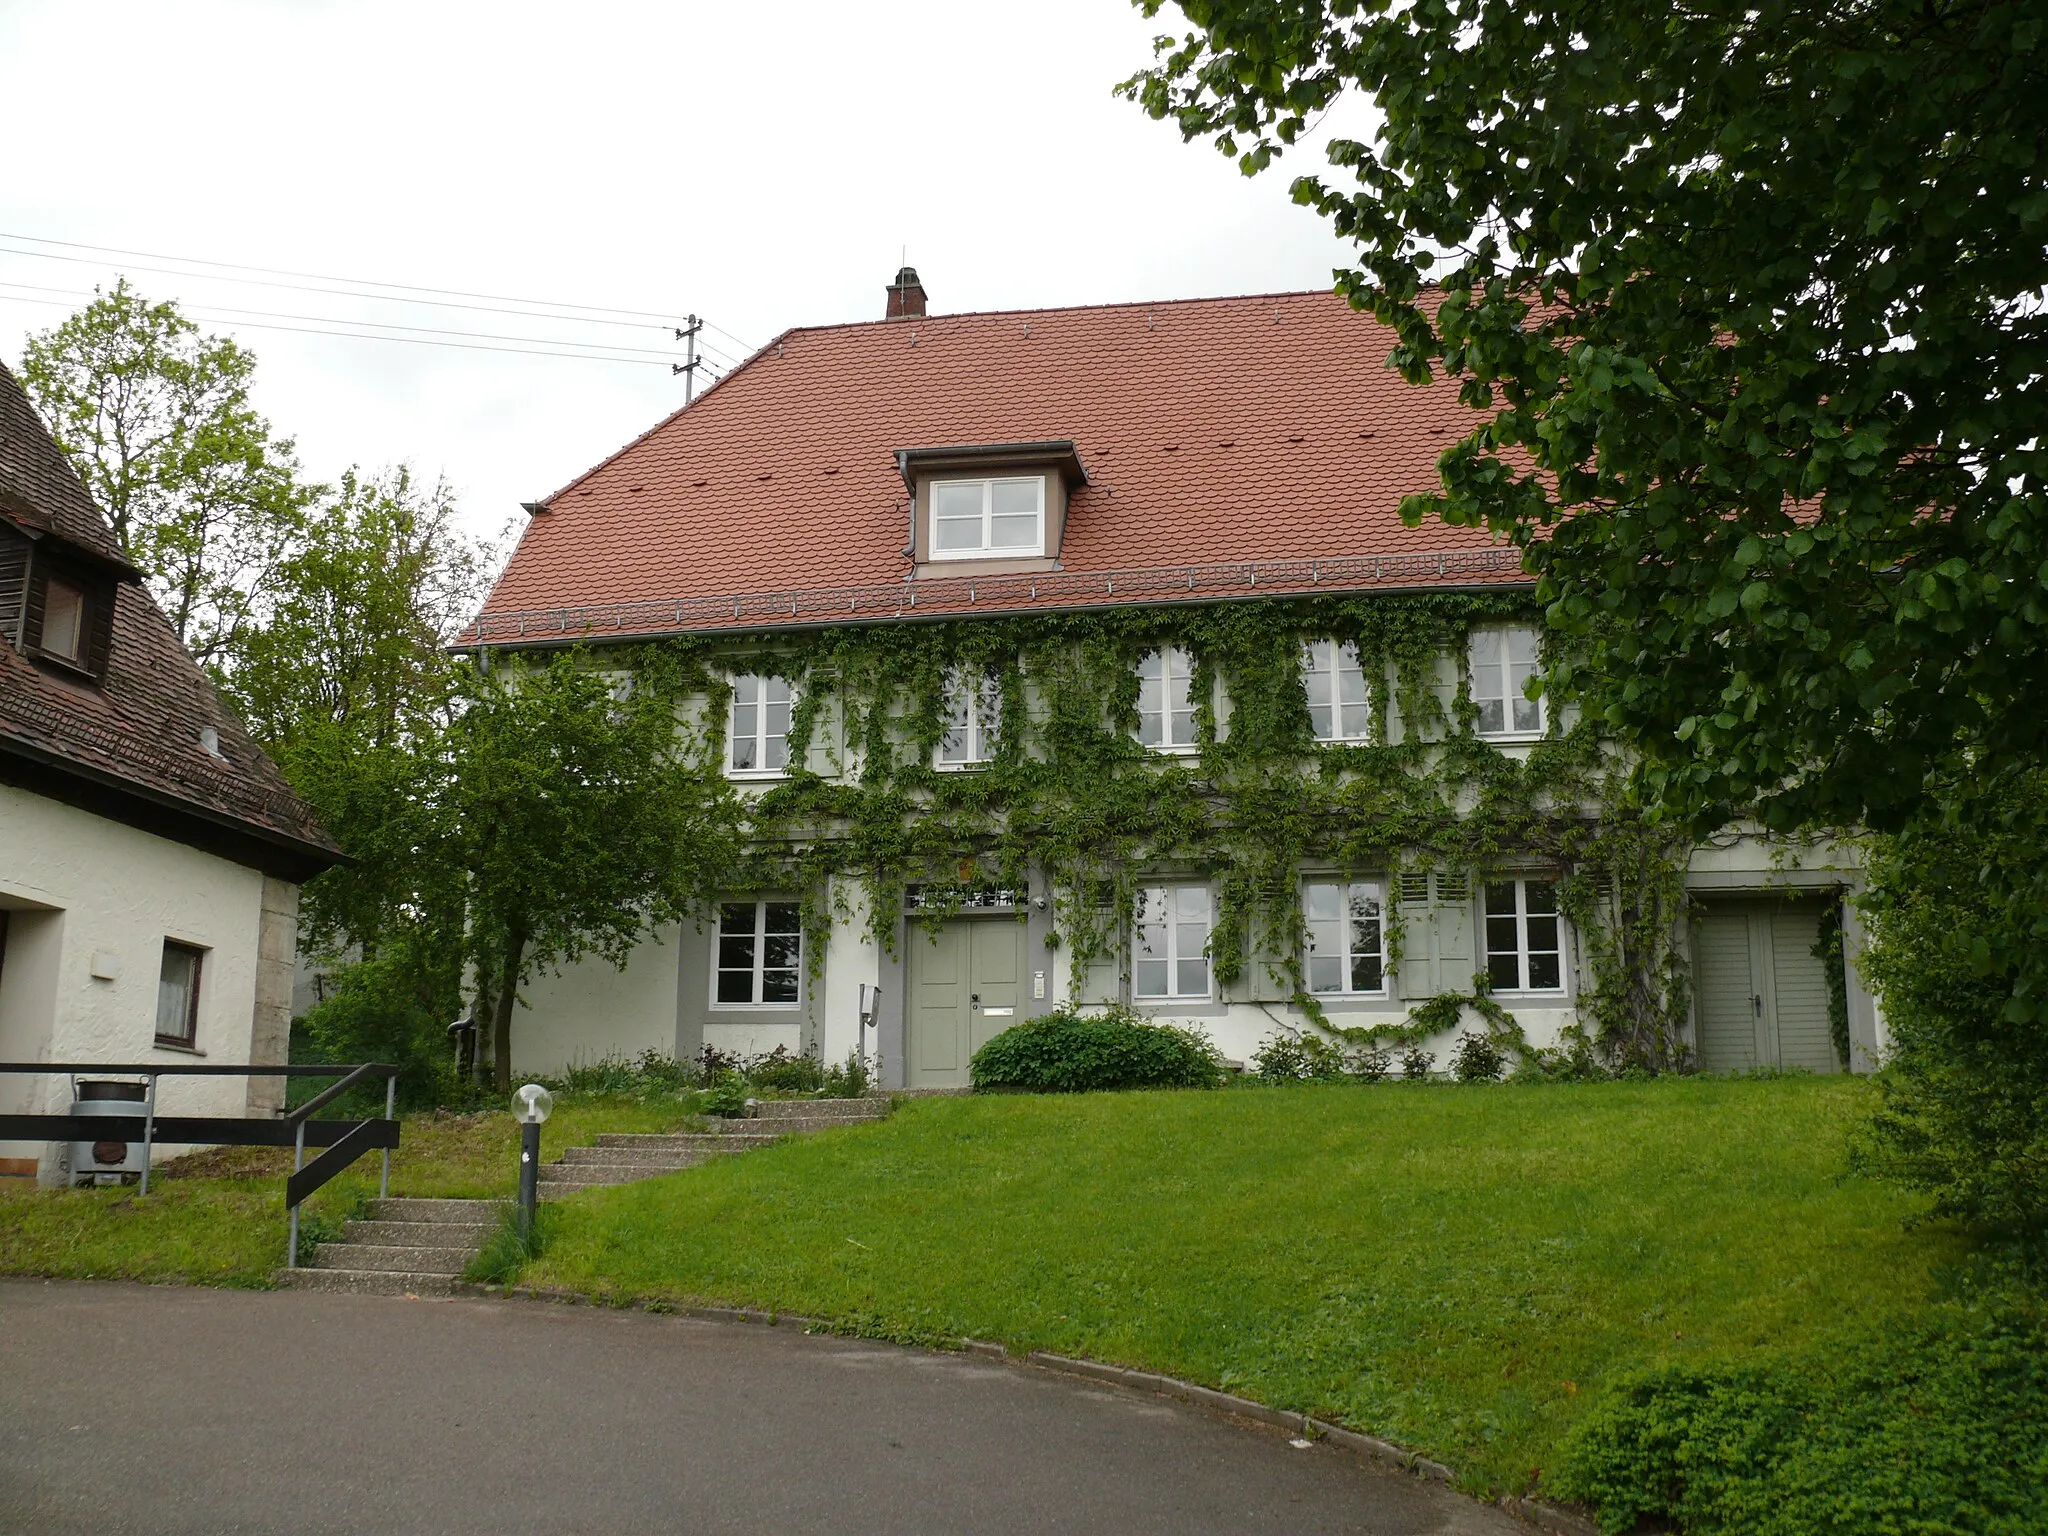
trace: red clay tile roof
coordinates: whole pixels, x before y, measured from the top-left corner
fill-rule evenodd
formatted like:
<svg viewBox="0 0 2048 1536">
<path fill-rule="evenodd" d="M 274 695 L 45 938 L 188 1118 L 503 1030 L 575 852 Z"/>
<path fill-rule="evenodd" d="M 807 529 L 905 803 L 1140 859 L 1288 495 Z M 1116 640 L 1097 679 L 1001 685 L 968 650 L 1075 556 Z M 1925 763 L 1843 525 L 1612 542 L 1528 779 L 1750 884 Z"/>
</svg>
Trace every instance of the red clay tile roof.
<svg viewBox="0 0 2048 1536">
<path fill-rule="evenodd" d="M 1252 590 L 1525 581 L 1517 557 L 1480 530 L 1403 526 L 1395 510 L 1403 494 L 1436 488 L 1436 457 L 1473 423 L 1450 384 L 1415 389 L 1385 366 L 1392 333 L 1325 292 L 908 319 L 788 331 L 698 399 L 550 498 L 531 522 L 478 622 L 484 642 L 514 644 L 594 631 L 636 633 L 1181 598 Z M 1072 494 L 1058 575 L 909 581 L 907 497 L 894 456 L 900 448 L 1073 439 L 1091 480 Z"/>
<path fill-rule="evenodd" d="M 196 827 L 226 827 L 232 844 L 266 867 L 299 879 L 335 862 L 338 849 L 182 646 L 169 622 L 138 583 L 122 581 L 117 589 L 107 672 L 101 687 L 69 679 L 37 666 L 0 635 L 0 775 L 41 788 L 56 774 L 170 813 L 149 817 L 153 828 L 175 836 Z M 10 494 L 0 516 L 122 562 L 108 524 L 44 429 L 13 375 L 0 365 L 0 483 Z M 199 732 L 213 725 L 225 761 L 203 751 Z"/>
</svg>

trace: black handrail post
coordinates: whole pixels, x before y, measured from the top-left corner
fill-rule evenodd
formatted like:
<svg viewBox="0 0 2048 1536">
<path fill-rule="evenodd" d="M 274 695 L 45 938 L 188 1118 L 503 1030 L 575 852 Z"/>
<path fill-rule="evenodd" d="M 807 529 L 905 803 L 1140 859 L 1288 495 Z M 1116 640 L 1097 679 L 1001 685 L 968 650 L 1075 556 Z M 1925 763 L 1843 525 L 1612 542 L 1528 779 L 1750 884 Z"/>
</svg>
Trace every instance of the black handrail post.
<svg viewBox="0 0 2048 1536">
<path fill-rule="evenodd" d="M 380 1199 L 389 1198 L 391 1159 L 391 1149 L 386 1147 L 381 1150 L 382 1163 L 380 1181 Z M 387 1090 L 385 1119 L 389 1121 L 395 1119 L 395 1093 L 397 1072 L 394 1068 L 387 1076 Z"/>
<path fill-rule="evenodd" d="M 149 1188 L 158 1079 L 157 1074 L 150 1074 L 148 1082 L 142 1161 L 138 1198 L 147 1196 Z"/>
<path fill-rule="evenodd" d="M 299 1235 L 299 1202 L 290 1202 L 289 1213 L 289 1242 L 287 1268 L 295 1268 Z M 305 1133 L 305 1121 L 302 1117 L 297 1123 L 293 1165 L 295 1175 L 303 1165 Z"/>
</svg>

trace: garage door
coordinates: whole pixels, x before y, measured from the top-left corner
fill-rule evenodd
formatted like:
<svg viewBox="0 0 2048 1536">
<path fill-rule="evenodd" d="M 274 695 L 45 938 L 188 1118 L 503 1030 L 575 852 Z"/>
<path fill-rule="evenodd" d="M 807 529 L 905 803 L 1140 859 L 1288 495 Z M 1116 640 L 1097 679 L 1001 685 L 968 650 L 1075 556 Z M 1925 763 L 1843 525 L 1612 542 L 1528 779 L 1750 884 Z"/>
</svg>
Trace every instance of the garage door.
<svg viewBox="0 0 2048 1536">
<path fill-rule="evenodd" d="M 1829 1031 L 1829 987 L 1823 964 L 1814 954 L 1825 904 L 1820 900 L 1720 901 L 1697 908 L 1691 932 L 1700 1066 L 1706 1072 L 1742 1071 L 1765 1065 L 1827 1073 L 1841 1070 Z"/>
</svg>

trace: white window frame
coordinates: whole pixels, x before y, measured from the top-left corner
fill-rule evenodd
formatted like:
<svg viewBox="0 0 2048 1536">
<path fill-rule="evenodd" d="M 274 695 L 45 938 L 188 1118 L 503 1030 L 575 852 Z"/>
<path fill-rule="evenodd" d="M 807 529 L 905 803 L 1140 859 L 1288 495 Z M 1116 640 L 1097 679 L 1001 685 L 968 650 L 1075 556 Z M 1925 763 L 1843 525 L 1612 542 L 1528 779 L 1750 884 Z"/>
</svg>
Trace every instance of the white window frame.
<svg viewBox="0 0 2048 1536">
<path fill-rule="evenodd" d="M 1303 962 L 1304 979 L 1311 994 L 1321 996 L 1386 997 L 1389 971 L 1387 948 L 1388 907 L 1384 882 L 1327 877 L 1303 879 L 1301 893 L 1305 946 Z M 1338 955 L 1342 985 L 1335 988 L 1315 986 L 1314 961 L 1318 956 L 1312 924 L 1319 921 L 1336 921 L 1344 938 Z M 1357 917 L 1352 910 L 1352 900 L 1363 895 L 1377 908 L 1372 920 L 1376 934 L 1376 947 L 1368 951 L 1355 947 Z M 1317 887 L 1336 891 L 1340 910 L 1336 919 L 1318 919 L 1311 915 L 1309 892 Z M 1354 985 L 1354 963 L 1369 956 L 1378 962 L 1379 980 L 1377 987 L 1361 988 Z"/>
<path fill-rule="evenodd" d="M 1558 908 L 1555 880 L 1541 877 L 1503 876 L 1482 882 L 1480 896 L 1481 943 L 1486 972 L 1492 977 L 1496 957 L 1512 959 L 1515 973 L 1514 985 L 1508 986 L 1495 978 L 1494 991 L 1557 996 L 1566 991 L 1564 918 Z M 1533 985 L 1531 979 L 1536 956 L 1548 957 L 1556 966 L 1556 982 L 1549 985 Z M 1530 887 L 1548 889 L 1549 912 L 1530 910 Z M 1531 923 L 1539 928 L 1548 923 L 1551 944 L 1531 949 Z M 1512 924 L 1513 950 L 1495 945 L 1496 925 Z M 1504 889 L 1512 890 L 1513 912 L 1495 910 L 1495 894 Z"/>
<path fill-rule="evenodd" d="M 1316 740 L 1328 744 L 1362 744 L 1370 740 L 1372 700 L 1370 687 L 1355 642 L 1321 639 L 1308 642 L 1303 646 L 1303 679 Z M 1346 700 L 1344 684 L 1350 677 L 1357 680 L 1358 700 Z M 1328 729 L 1315 728 L 1317 710 L 1327 711 Z M 1356 712 L 1347 723 L 1347 711 Z"/>
<path fill-rule="evenodd" d="M 804 981 L 803 958 L 804 944 L 799 903 L 793 899 L 765 897 L 721 901 L 712 934 L 708 1005 L 714 1010 L 789 1011 L 801 1009 Z M 740 967 L 723 965 L 726 938 L 747 938 L 751 944 L 749 1002 L 721 1000 L 720 981 L 725 974 L 740 974 Z M 797 951 L 792 966 L 766 966 L 769 907 L 787 907 L 796 913 L 797 927 L 793 930 L 774 930 L 778 937 L 794 933 Z M 768 971 L 791 973 L 797 994 L 789 1000 L 763 1000 Z M 729 913 L 742 908 L 752 909 L 751 933 L 728 932 L 726 922 Z"/>
<path fill-rule="evenodd" d="M 1185 647 L 1163 646 L 1147 653 L 1139 662 L 1138 741 L 1147 751 L 1168 755 L 1190 755 L 1200 751 L 1193 686 L 1194 657 Z M 1160 706 L 1146 709 L 1146 685 L 1153 680 L 1147 670 L 1157 664 Z M 1153 721 L 1158 741 L 1146 742 L 1148 716 Z M 1185 740 L 1173 739 L 1184 720 Z"/>
<path fill-rule="evenodd" d="M 784 778 L 789 772 L 788 725 L 797 700 L 797 690 L 786 679 L 770 675 L 749 673 L 730 677 L 731 697 L 728 706 L 726 753 L 726 777 L 743 780 Z M 753 708 L 754 729 L 744 736 L 737 729 L 740 709 Z M 739 748 L 742 741 L 752 744 L 754 766 L 738 767 Z M 783 730 L 777 733 L 768 729 L 770 710 L 782 709 Z M 773 767 L 765 766 L 770 758 L 770 743 L 780 741 L 782 764 Z M 778 701 L 771 696 L 778 690 L 785 696 Z"/>
<path fill-rule="evenodd" d="M 1141 887 L 1131 921 L 1131 987 L 1134 1002 L 1206 1002 L 1213 996 L 1213 968 L 1207 951 L 1215 920 L 1214 896 L 1207 884 L 1179 883 Z M 1144 934 L 1148 909 L 1156 905 L 1163 913 L 1163 953 L 1153 951 Z M 1166 991 L 1140 990 L 1140 965 L 1165 963 Z M 1184 987 L 1183 966 L 1199 964 L 1202 981 L 1199 991 Z M 1192 953 L 1187 952 L 1189 935 L 1182 930 L 1199 920 L 1202 940 Z M 1199 898 L 1199 912 L 1192 910 Z"/>
<path fill-rule="evenodd" d="M 927 560 L 935 564 L 957 560 L 1038 558 L 1044 555 L 1046 528 L 1046 483 L 1044 475 L 939 478 L 928 482 Z M 944 548 L 939 539 L 941 488 L 977 485 L 980 491 L 980 544 L 969 548 Z M 993 545 L 995 486 L 1033 485 L 1036 497 L 1034 538 L 1026 545 Z"/>
<path fill-rule="evenodd" d="M 935 750 L 935 767 L 947 771 L 963 771 L 984 767 L 994 760 L 1000 744 L 1002 691 L 1000 677 L 982 669 L 962 666 L 952 669 L 945 678 L 942 699 L 945 730 Z M 959 746 L 954 748 L 956 731 Z"/>
<path fill-rule="evenodd" d="M 1547 729 L 1547 697 L 1529 700 L 1523 692 L 1524 684 L 1541 671 L 1541 645 L 1536 629 L 1528 626 L 1495 626 L 1472 631 L 1468 641 L 1468 668 L 1471 698 L 1480 715 L 1475 730 L 1482 738 L 1494 740 L 1526 740 L 1542 737 Z M 1489 727 L 1485 718 L 1488 704 L 1498 704 L 1500 724 Z M 1491 657 L 1482 661 L 1481 645 L 1497 647 Z M 1518 660 L 1513 652 L 1526 641 L 1527 655 Z"/>
</svg>

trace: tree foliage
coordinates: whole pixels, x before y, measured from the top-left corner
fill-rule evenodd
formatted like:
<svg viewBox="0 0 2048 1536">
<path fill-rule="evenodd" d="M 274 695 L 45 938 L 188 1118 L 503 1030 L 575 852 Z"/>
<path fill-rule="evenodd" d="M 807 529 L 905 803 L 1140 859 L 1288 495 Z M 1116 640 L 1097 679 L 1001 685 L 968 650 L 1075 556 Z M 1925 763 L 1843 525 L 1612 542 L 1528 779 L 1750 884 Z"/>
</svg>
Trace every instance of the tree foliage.
<svg viewBox="0 0 2048 1536">
<path fill-rule="evenodd" d="M 571 963 L 593 952 L 618 967 L 654 927 L 692 915 L 709 903 L 735 853 L 717 831 L 724 786 L 693 770 L 679 739 L 676 689 L 651 656 L 622 688 L 569 655 L 543 668 L 475 675 L 447 739 L 447 806 L 454 865 L 463 876 L 468 954 L 490 1002 L 496 1088 L 510 1087 L 510 1029 L 519 991 L 539 968 Z"/>
<path fill-rule="evenodd" d="M 1442 368 L 1482 415 L 1442 461 L 1442 491 L 1410 499 L 1406 513 L 1490 526 L 1524 544 L 1558 621 L 1584 643 L 1552 679 L 1633 741 L 1657 794 L 1710 824 L 1753 805 L 1775 824 L 1897 824 L 1923 806 L 1961 743 L 1982 763 L 2038 760 L 2048 744 L 2048 447 L 2039 442 L 2048 280 L 2048 12 L 2035 0 L 1800 0 L 1635 8 L 1587 0 L 1187 0 L 1194 33 L 1163 43 L 1160 65 L 1126 84 L 1148 109 L 1261 169 L 1345 89 L 1363 88 L 1385 116 L 1374 143 L 1333 144 L 1334 177 L 1302 176 L 1293 191 L 1360 247 L 1338 286 L 1397 330 L 1392 362 L 1414 381 Z"/>
<path fill-rule="evenodd" d="M 302 483 L 293 441 L 277 437 L 249 400 L 255 357 L 229 338 L 205 335 L 171 303 L 149 303 L 123 279 L 54 329 L 28 339 L 21 374 L 26 390 L 111 522 L 123 552 L 145 573 L 151 591 L 189 649 L 204 663 L 226 658 L 259 620 L 260 608 L 278 590 L 281 567 L 318 488 Z"/>
</svg>

